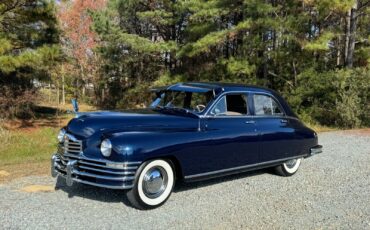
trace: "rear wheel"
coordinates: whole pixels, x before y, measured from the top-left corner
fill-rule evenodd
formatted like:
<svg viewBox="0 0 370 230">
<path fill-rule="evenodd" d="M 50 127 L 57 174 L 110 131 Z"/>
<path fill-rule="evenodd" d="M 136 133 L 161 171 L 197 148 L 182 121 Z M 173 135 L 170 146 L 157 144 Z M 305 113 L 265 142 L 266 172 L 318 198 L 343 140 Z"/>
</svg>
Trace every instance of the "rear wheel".
<svg viewBox="0 0 370 230">
<path fill-rule="evenodd" d="M 134 184 L 134 186 L 131 190 L 127 192 L 128 199 L 133 206 L 139 209 L 150 209 L 158 207 L 165 203 L 170 196 L 172 192 L 174 185 L 175 178 L 173 166 L 171 166 L 171 163 L 165 160 L 157 159 L 143 163 L 138 170 Z"/>
<path fill-rule="evenodd" d="M 294 159 L 287 161 L 280 165 L 275 168 L 277 173 L 282 176 L 291 176 L 295 174 L 297 172 L 300 165 L 301 161 L 302 158 L 297 158 L 299 159 Z"/>
</svg>

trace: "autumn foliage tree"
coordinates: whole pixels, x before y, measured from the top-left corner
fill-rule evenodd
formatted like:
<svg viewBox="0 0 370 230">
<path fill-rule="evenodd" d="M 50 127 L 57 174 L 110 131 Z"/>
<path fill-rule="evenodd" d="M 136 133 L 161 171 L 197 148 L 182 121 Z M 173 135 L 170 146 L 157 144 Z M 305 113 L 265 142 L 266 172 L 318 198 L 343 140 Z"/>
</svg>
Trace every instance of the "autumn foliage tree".
<svg viewBox="0 0 370 230">
<path fill-rule="evenodd" d="M 104 7 L 106 3 L 106 0 L 76 0 L 72 1 L 61 1 L 58 8 L 58 14 L 57 14 L 60 27 L 62 31 L 60 41 L 66 58 L 66 62 L 62 63 L 61 72 L 63 88 L 65 80 L 64 77 L 71 78 L 72 79 L 75 96 L 79 96 L 79 89 L 84 97 L 87 84 L 88 85 L 94 85 L 94 74 L 96 71 L 96 63 L 97 57 L 93 49 L 97 46 L 97 35 L 92 29 L 92 19 L 90 15 L 91 12 Z"/>
</svg>

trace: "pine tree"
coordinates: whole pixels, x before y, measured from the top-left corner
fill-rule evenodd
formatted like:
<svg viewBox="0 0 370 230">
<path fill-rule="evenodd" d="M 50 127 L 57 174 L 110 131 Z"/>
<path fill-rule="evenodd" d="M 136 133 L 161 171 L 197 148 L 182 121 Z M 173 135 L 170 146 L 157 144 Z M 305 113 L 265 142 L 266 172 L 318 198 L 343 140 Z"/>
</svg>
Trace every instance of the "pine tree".
<svg viewBox="0 0 370 230">
<path fill-rule="evenodd" d="M 108 9 L 94 16 L 94 26 L 103 42 L 99 48 L 104 61 L 102 82 L 109 85 L 117 97 L 108 100 L 125 102 L 110 104 L 114 107 L 127 104 L 132 98 L 137 99 L 133 95 L 143 86 L 170 84 L 179 81 L 227 81 L 263 85 L 279 91 L 287 98 L 297 112 L 310 119 L 333 125 L 335 117 L 341 116 L 339 111 L 326 108 L 342 108 L 359 97 L 363 106 L 369 98 L 365 94 L 353 95 L 347 92 L 339 93 L 349 88 L 340 86 L 352 81 L 352 74 L 359 73 L 363 76 L 368 75 L 369 57 L 369 0 L 266 0 L 149 0 L 117 0 L 110 2 Z M 366 90 L 369 84 L 363 84 L 363 77 L 358 77 L 352 85 L 353 91 L 362 84 Z M 360 124 L 354 120 L 353 124 Z"/>
<path fill-rule="evenodd" d="M 29 109 L 33 98 L 29 96 L 33 91 L 35 81 L 44 79 L 50 77 L 49 72 L 50 68 L 59 57 L 59 49 L 57 45 L 58 39 L 58 34 L 54 12 L 54 4 L 46 0 L 5 0 L 0 2 L 0 101 L 0 111 L 3 116 L 20 115 L 28 115 L 22 108 Z"/>
</svg>

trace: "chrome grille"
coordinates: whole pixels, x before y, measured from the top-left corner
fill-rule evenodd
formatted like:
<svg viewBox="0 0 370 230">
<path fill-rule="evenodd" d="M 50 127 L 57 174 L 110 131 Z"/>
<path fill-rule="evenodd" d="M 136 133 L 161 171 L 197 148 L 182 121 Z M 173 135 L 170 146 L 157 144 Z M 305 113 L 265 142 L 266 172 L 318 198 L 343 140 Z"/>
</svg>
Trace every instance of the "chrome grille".
<svg viewBox="0 0 370 230">
<path fill-rule="evenodd" d="M 64 153 L 78 154 L 82 152 L 82 142 L 81 140 L 77 140 L 74 138 L 70 138 L 70 135 L 66 135 L 64 141 Z"/>
<path fill-rule="evenodd" d="M 67 154 L 69 153 L 61 155 L 55 154 L 52 159 L 52 169 L 55 170 L 58 174 L 68 178 L 69 175 L 71 180 L 78 182 L 97 186 L 102 187 L 116 189 L 125 189 L 132 188 L 135 177 L 136 170 L 137 170 L 141 163 L 137 161 L 127 162 L 114 162 L 101 159 L 94 159 L 88 158 L 82 155 L 71 154 Z M 71 169 L 70 174 L 68 174 L 68 164 L 72 164 L 70 163 L 74 162 Z"/>
</svg>

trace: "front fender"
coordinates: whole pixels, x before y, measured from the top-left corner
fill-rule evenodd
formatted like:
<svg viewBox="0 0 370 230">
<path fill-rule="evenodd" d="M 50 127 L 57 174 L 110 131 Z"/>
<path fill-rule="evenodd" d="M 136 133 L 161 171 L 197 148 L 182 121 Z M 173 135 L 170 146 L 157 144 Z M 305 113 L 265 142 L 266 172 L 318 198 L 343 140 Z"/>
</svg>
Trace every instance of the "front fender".
<svg viewBox="0 0 370 230">
<path fill-rule="evenodd" d="M 166 132 L 127 132 L 114 135 L 110 138 L 114 147 L 114 153 L 123 157 L 125 161 L 145 161 L 149 159 L 167 156 L 183 157 L 179 155 L 180 150 L 192 148 L 202 145 L 204 140 L 201 137 L 200 131 L 188 130 L 189 131 Z"/>
</svg>

